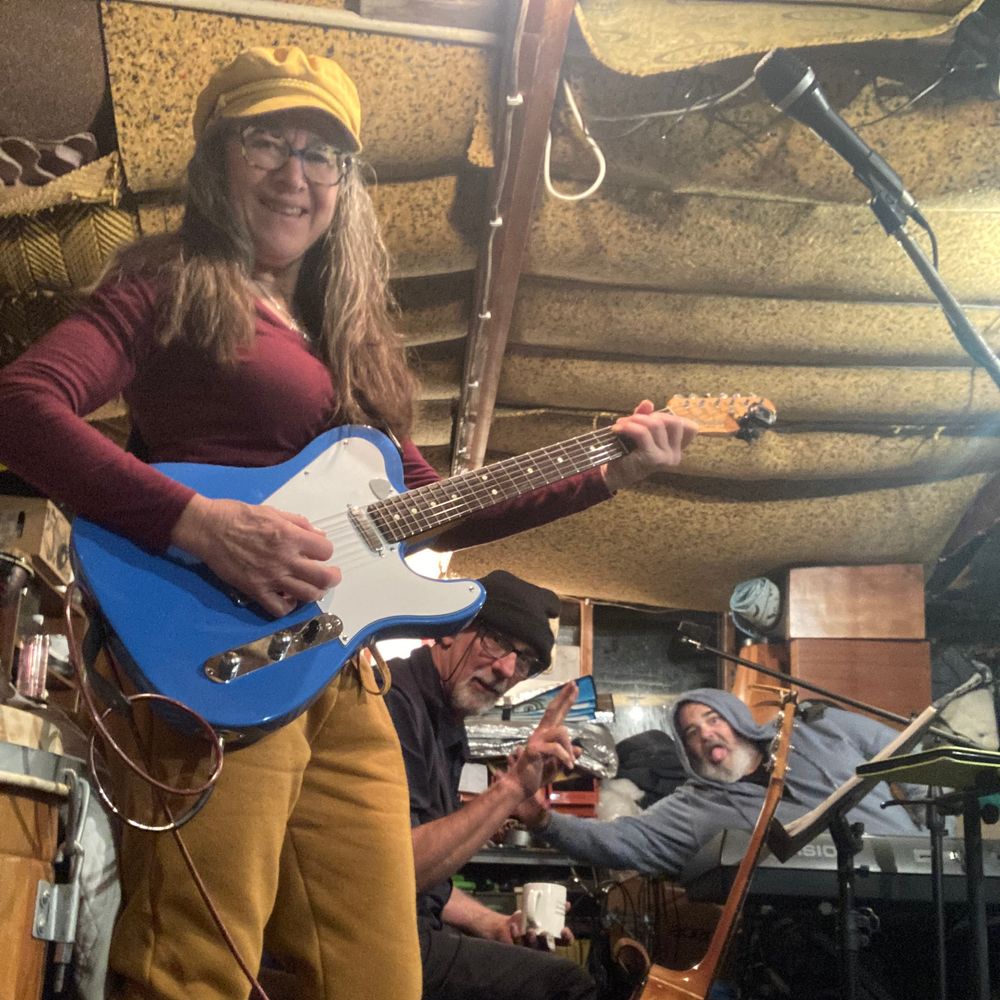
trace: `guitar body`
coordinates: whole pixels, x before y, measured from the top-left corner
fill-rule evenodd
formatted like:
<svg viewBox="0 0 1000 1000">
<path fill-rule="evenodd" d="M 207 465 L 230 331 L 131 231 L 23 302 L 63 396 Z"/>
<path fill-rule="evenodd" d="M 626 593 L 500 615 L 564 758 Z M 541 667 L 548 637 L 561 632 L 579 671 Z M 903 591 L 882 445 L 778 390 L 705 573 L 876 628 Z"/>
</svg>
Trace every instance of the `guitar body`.
<svg viewBox="0 0 1000 1000">
<path fill-rule="evenodd" d="M 72 529 L 72 555 L 79 582 L 101 609 L 115 654 L 137 687 L 181 701 L 229 737 L 250 741 L 294 718 L 320 694 L 353 654 L 370 640 L 394 635 L 433 636 L 457 631 L 474 616 L 485 598 L 481 586 L 472 580 L 437 581 L 415 574 L 404 561 L 404 543 L 384 543 L 373 549 L 347 512 L 405 490 L 398 451 L 384 435 L 369 427 L 343 426 L 324 433 L 290 461 L 267 468 L 238 468 L 200 464 L 164 463 L 155 467 L 206 496 L 266 504 L 304 516 L 327 533 L 334 545 L 333 563 L 341 568 L 343 581 L 319 602 L 300 607 L 284 618 L 274 619 L 252 606 L 240 606 L 235 595 L 201 564 L 175 549 L 159 557 L 93 522 L 78 517 Z M 203 666 L 213 656 L 303 625 L 321 614 L 337 616 L 343 627 L 338 637 L 224 682 L 210 679 Z"/>
</svg>

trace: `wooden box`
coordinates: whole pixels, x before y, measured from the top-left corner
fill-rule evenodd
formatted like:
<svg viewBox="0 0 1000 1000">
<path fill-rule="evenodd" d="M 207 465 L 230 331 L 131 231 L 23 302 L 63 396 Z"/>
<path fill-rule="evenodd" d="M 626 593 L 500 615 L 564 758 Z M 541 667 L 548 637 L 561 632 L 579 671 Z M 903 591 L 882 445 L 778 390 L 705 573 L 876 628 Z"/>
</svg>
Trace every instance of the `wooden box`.
<svg viewBox="0 0 1000 1000">
<path fill-rule="evenodd" d="M 931 670 L 929 642 L 850 639 L 792 639 L 789 643 L 789 669 L 792 677 L 814 682 L 835 692 L 904 716 L 915 715 L 928 706 L 931 700 Z M 821 697 L 803 689 L 802 698 Z"/>
<path fill-rule="evenodd" d="M 868 566 L 847 566 L 794 568 L 789 571 L 784 595 L 783 634 L 788 639 L 884 639 L 917 640 L 925 637 L 923 570 L 920 564 L 891 564 Z"/>
<path fill-rule="evenodd" d="M 0 496 L 0 551 L 11 551 L 28 556 L 36 572 L 53 587 L 67 584 L 72 578 L 69 553 L 70 523 L 55 505 L 46 499 L 11 496 Z"/>
</svg>

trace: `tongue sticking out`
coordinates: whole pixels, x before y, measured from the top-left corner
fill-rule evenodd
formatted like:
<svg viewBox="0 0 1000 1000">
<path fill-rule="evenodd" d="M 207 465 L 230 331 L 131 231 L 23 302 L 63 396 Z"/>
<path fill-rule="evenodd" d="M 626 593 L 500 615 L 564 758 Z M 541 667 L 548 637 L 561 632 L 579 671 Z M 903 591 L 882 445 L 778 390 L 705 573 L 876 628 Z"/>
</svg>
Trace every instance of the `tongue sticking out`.
<svg viewBox="0 0 1000 1000">
<path fill-rule="evenodd" d="M 724 759 L 728 752 L 726 748 L 722 746 L 715 746 L 710 749 L 709 756 L 712 763 L 719 763 Z"/>
</svg>

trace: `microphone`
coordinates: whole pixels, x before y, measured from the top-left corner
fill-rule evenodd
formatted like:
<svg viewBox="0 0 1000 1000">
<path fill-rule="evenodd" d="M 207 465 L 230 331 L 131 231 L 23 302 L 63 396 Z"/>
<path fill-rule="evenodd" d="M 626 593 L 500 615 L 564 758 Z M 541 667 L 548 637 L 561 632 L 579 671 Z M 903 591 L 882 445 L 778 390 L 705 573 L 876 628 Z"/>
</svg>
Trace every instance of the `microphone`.
<svg viewBox="0 0 1000 1000">
<path fill-rule="evenodd" d="M 679 621 L 674 634 L 670 637 L 667 647 L 667 654 L 670 659 L 677 662 L 682 662 L 697 658 L 702 652 L 702 646 L 711 644 L 714 640 L 714 630 L 709 626 L 687 621 Z"/>
<path fill-rule="evenodd" d="M 754 75 L 762 90 L 775 108 L 809 127 L 850 164 L 856 177 L 876 194 L 889 192 L 908 213 L 923 222 L 915 200 L 906 189 L 901 179 L 878 154 L 868 146 L 831 106 L 820 89 L 813 70 L 785 50 L 778 48 L 766 54 L 755 67 Z"/>
</svg>

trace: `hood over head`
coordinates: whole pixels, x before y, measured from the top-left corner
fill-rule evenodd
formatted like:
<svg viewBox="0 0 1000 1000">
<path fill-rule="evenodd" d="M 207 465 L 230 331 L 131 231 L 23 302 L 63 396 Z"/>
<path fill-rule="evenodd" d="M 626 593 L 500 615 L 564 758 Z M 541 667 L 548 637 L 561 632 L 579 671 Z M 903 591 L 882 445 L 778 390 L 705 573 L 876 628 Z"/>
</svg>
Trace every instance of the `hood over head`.
<svg viewBox="0 0 1000 1000">
<path fill-rule="evenodd" d="M 748 706 L 733 694 L 714 688 L 700 688 L 683 692 L 674 704 L 670 717 L 671 731 L 680 760 L 687 774 L 700 780 L 712 780 L 701 777 L 693 768 L 683 739 L 678 729 L 678 715 L 684 705 L 692 702 L 706 705 L 726 720 L 735 732 L 764 750 L 775 734 L 774 724 L 760 724 L 755 721 Z"/>
</svg>

